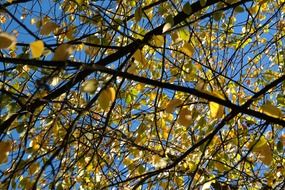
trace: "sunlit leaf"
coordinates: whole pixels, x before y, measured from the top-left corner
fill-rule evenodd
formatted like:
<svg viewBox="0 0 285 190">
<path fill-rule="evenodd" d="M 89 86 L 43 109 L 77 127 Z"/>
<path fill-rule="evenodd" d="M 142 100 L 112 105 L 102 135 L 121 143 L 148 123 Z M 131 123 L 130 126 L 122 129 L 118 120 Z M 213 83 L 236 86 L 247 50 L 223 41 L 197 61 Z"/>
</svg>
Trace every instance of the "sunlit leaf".
<svg viewBox="0 0 285 190">
<path fill-rule="evenodd" d="M 185 29 L 181 29 L 178 31 L 178 35 L 181 40 L 188 41 L 190 37 L 190 33 L 189 30 Z"/>
<path fill-rule="evenodd" d="M 176 108 L 182 104 L 182 101 L 178 99 L 174 99 L 170 101 L 167 105 L 165 111 L 168 113 L 172 113 Z"/>
<path fill-rule="evenodd" d="M 222 118 L 224 114 L 224 106 L 214 102 L 211 102 L 210 100 L 209 104 L 210 110 L 210 114 L 212 118 Z M 219 98 L 224 99 L 223 95 L 221 93 L 217 92 L 214 92 L 211 94 Z"/>
<path fill-rule="evenodd" d="M 193 122 L 192 117 L 192 112 L 186 108 L 182 108 L 179 114 L 178 123 L 182 125 L 187 127 Z"/>
<path fill-rule="evenodd" d="M 135 60 L 144 65 L 148 64 L 147 63 L 145 57 L 143 53 L 139 48 L 134 54 L 133 56 Z"/>
<path fill-rule="evenodd" d="M 211 188 L 212 181 L 210 181 L 206 183 L 202 186 L 201 190 L 210 190 Z"/>
<path fill-rule="evenodd" d="M 90 79 L 92 80 L 85 81 L 82 85 L 81 89 L 83 92 L 94 93 L 97 89 L 97 87 L 98 83 L 96 79 Z"/>
<path fill-rule="evenodd" d="M 84 0 L 74 0 L 79 4 L 77 5 L 82 5 L 84 2 Z"/>
<path fill-rule="evenodd" d="M 254 15 L 257 14 L 258 10 L 259 10 L 259 6 L 258 5 L 254 5 L 256 6 L 253 6 L 249 8 L 249 12 Z"/>
<path fill-rule="evenodd" d="M 261 111 L 266 114 L 270 116 L 278 118 L 282 117 L 282 113 L 281 110 L 273 105 L 272 105 L 268 100 L 265 104 L 260 107 Z"/>
<path fill-rule="evenodd" d="M 98 101 L 100 106 L 104 111 L 108 111 L 108 109 L 111 103 L 113 103 L 115 99 L 115 89 L 112 87 L 108 87 L 107 89 L 103 90 L 100 94 L 98 98 Z"/>
<path fill-rule="evenodd" d="M 35 41 L 31 43 L 30 44 L 30 48 L 32 53 L 32 57 L 34 58 L 38 58 L 39 57 L 43 54 L 44 48 L 44 44 L 42 40 L 39 40 Z"/>
<path fill-rule="evenodd" d="M 164 45 L 164 36 L 160 35 L 156 35 L 152 37 L 154 47 L 155 46 L 160 47 Z"/>
<path fill-rule="evenodd" d="M 257 142 L 253 141 L 250 144 L 249 142 L 248 148 L 254 147 L 252 149 L 253 153 L 254 151 L 259 157 L 259 158 L 264 164 L 269 165 L 272 163 L 273 157 L 273 153 L 271 148 L 268 142 L 264 136 L 261 136 L 259 140 Z"/>
<path fill-rule="evenodd" d="M 187 56 L 192 57 L 194 53 L 194 47 L 189 43 L 185 42 L 184 45 L 180 48 L 180 52 L 181 51 L 187 55 Z"/>
</svg>

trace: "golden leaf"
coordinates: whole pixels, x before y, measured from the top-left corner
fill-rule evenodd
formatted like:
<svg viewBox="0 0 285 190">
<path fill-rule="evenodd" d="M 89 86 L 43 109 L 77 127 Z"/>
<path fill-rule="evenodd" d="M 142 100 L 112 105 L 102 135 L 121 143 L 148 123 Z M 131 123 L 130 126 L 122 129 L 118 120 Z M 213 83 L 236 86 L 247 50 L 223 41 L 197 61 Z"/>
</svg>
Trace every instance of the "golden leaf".
<svg viewBox="0 0 285 190">
<path fill-rule="evenodd" d="M 282 113 L 281 110 L 273 105 L 272 105 L 268 100 L 265 104 L 260 107 L 260 110 L 267 115 L 277 118 L 278 118 L 282 117 Z"/>
<path fill-rule="evenodd" d="M 187 127 L 192 123 L 192 112 L 186 108 L 182 108 L 179 114 L 178 121 L 179 124 Z"/>
<path fill-rule="evenodd" d="M 105 111 L 107 111 L 111 103 L 113 103 L 115 99 L 115 89 L 112 87 L 110 87 L 102 91 L 98 98 L 99 106 Z"/>
<path fill-rule="evenodd" d="M 178 99 L 174 99 L 170 101 L 167 105 L 165 109 L 166 112 L 168 113 L 172 113 L 178 106 L 182 104 L 182 101 Z"/>
<path fill-rule="evenodd" d="M 272 149 L 271 149 L 269 144 L 264 136 L 262 136 L 259 140 L 258 142 L 251 141 L 253 142 L 249 143 L 248 148 L 251 148 L 254 144 L 254 148 L 253 146 L 252 151 L 258 154 L 259 156 L 259 158 L 264 164 L 269 165 L 270 165 L 273 159 L 273 154 Z"/>
<path fill-rule="evenodd" d="M 97 81 L 96 79 L 92 79 L 87 81 L 86 81 L 82 84 L 82 88 L 80 89 L 84 92 L 93 93 L 96 91 L 97 87 Z"/>
<path fill-rule="evenodd" d="M 41 56 L 44 50 L 44 44 L 42 40 L 38 40 L 36 41 L 35 41 L 31 43 L 30 44 L 30 48 L 32 53 L 32 57 L 35 58 L 37 58 Z"/>
<path fill-rule="evenodd" d="M 152 37 L 153 43 L 153 45 L 157 47 L 160 47 L 164 45 L 164 36 L 160 35 L 155 35 Z"/>
<path fill-rule="evenodd" d="M 187 55 L 187 56 L 192 57 L 193 53 L 194 53 L 194 49 L 192 45 L 189 43 L 185 42 L 184 45 L 180 48 L 180 52 L 181 51 Z"/>
<path fill-rule="evenodd" d="M 211 102 L 210 100 L 209 104 L 210 110 L 210 114 L 212 118 L 222 118 L 224 114 L 224 106 L 214 102 Z M 215 96 L 219 98 L 224 99 L 223 95 L 218 92 L 213 92 L 211 95 Z"/>
<path fill-rule="evenodd" d="M 145 57 L 143 53 L 139 48 L 134 54 L 133 56 L 136 61 L 138 61 L 138 62 L 143 64 L 144 65 L 148 64 L 147 63 Z"/>
</svg>

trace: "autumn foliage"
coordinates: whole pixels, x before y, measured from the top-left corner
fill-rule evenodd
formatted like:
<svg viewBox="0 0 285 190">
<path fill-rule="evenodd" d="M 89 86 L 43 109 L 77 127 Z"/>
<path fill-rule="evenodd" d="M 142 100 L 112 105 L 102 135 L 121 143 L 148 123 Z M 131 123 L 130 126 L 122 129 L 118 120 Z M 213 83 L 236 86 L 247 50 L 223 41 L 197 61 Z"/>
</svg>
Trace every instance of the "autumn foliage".
<svg viewBox="0 0 285 190">
<path fill-rule="evenodd" d="M 54 189 L 58 190 L 73 189 L 202 189 L 285 189 L 285 55 L 285 0 L 212 0 L 115 0 L 111 1 L 85 0 L 5 0 L 0 2 L 0 189 Z"/>
</svg>

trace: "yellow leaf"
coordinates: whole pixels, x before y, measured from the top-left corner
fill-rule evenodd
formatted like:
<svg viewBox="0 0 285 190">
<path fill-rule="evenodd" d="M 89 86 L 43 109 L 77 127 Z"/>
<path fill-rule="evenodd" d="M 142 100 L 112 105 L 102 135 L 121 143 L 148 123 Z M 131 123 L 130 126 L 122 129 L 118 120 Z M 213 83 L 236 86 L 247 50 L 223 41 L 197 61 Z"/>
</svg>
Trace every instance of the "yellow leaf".
<svg viewBox="0 0 285 190">
<path fill-rule="evenodd" d="M 152 37 L 153 43 L 153 45 L 157 47 L 160 47 L 164 45 L 164 36 L 160 35 L 155 35 Z"/>
<path fill-rule="evenodd" d="M 213 102 L 209 102 L 210 109 L 210 113 L 212 118 L 221 118 L 223 115 L 223 106 L 220 105 L 220 104 Z"/>
<path fill-rule="evenodd" d="M 258 151 L 258 149 L 262 149 L 265 145 L 266 146 L 267 141 L 265 137 L 263 136 L 261 136 L 258 142 L 255 144 L 255 142 L 251 143 L 256 145 L 253 147 L 253 151 Z"/>
<path fill-rule="evenodd" d="M 31 43 L 30 44 L 30 48 L 32 53 L 32 57 L 35 58 L 37 58 L 41 56 L 44 50 L 44 44 L 42 40 L 38 40 L 36 41 L 35 41 Z"/>
<path fill-rule="evenodd" d="M 152 162 L 151 160 L 152 166 L 153 164 L 155 168 L 162 168 L 166 166 L 167 164 L 167 162 L 165 158 L 161 158 L 161 157 L 157 155 L 153 155 L 152 158 Z"/>
<path fill-rule="evenodd" d="M 56 86 L 60 81 L 60 77 L 56 76 L 52 78 L 51 83 L 52 86 Z"/>
<path fill-rule="evenodd" d="M 71 54 L 73 50 L 71 45 L 67 44 L 61 44 L 55 51 L 54 55 L 53 60 L 58 61 L 66 61 L 68 59 Z"/>
<path fill-rule="evenodd" d="M 258 157 L 264 164 L 269 165 L 270 165 L 273 159 L 273 154 L 272 150 L 265 137 L 263 136 L 262 136 L 257 143 L 253 141 L 250 144 L 249 142 L 248 148 L 251 148 L 254 144 L 254 148 L 253 146 L 252 151 L 258 154 L 260 156 Z"/>
<path fill-rule="evenodd" d="M 256 5 L 254 6 L 250 8 L 249 7 L 249 12 L 254 15 L 257 14 L 257 13 L 259 9 L 259 7 L 260 6 Z"/>
<path fill-rule="evenodd" d="M 38 140 L 35 139 L 31 140 L 30 144 L 30 148 L 31 146 L 34 151 L 35 151 L 39 150 L 41 146 L 40 145 L 37 141 Z"/>
<path fill-rule="evenodd" d="M 184 109 L 181 109 L 180 114 L 179 112 L 178 123 L 181 125 L 188 127 L 192 122 L 192 112 L 186 108 L 182 108 Z"/>
<path fill-rule="evenodd" d="M 281 110 L 273 105 L 268 101 L 263 105 L 261 106 L 260 110 L 267 115 L 277 118 L 278 118 L 282 117 L 282 113 Z"/>
<path fill-rule="evenodd" d="M 111 88 L 108 88 L 109 96 L 110 96 L 110 100 L 112 103 L 115 99 L 116 92 L 114 88 L 113 87 L 109 87 Z"/>
<path fill-rule="evenodd" d="M 86 81 L 82 84 L 82 88 L 81 88 L 83 92 L 94 93 L 96 91 L 97 87 L 97 81 L 96 79 L 92 79 L 87 81 Z"/>
<path fill-rule="evenodd" d="M 188 41 L 190 37 L 190 33 L 189 30 L 183 29 L 182 29 L 178 30 L 179 41 L 180 40 Z"/>
<path fill-rule="evenodd" d="M 224 106 L 221 105 L 217 103 L 213 102 L 210 101 L 209 104 L 210 110 L 210 114 L 212 118 L 222 118 L 224 114 Z M 211 94 L 219 98 L 224 99 L 223 95 L 221 95 L 221 94 L 217 92 L 214 92 Z"/>
<path fill-rule="evenodd" d="M 174 99 L 170 101 L 167 105 L 165 111 L 168 113 L 172 113 L 176 108 L 182 104 L 182 101 L 178 99 Z"/>
<path fill-rule="evenodd" d="M 270 166 L 273 160 L 273 153 L 271 149 L 264 149 L 261 153 L 260 151 L 261 157 L 260 155 L 260 160 L 265 164 L 269 166 L 269 164 Z"/>
<path fill-rule="evenodd" d="M 7 33 L 3 32 L 0 32 L 0 49 L 8 49 L 12 47 L 16 44 L 16 37 Z"/>
<path fill-rule="evenodd" d="M 144 65 L 148 64 L 147 63 L 144 55 L 140 49 L 138 49 L 134 54 L 133 56 L 136 61 L 138 61 L 138 62 L 143 64 Z"/>
<path fill-rule="evenodd" d="M 41 35 L 49 35 L 50 33 L 55 31 L 58 27 L 59 26 L 55 23 L 50 21 L 46 23 L 42 26 L 42 28 L 40 32 Z"/>
<path fill-rule="evenodd" d="M 79 4 L 77 5 L 82 5 L 84 2 L 84 0 L 74 0 Z"/>
<path fill-rule="evenodd" d="M 254 148 L 253 151 L 259 154 L 259 158 L 264 164 L 269 165 L 270 165 L 273 159 L 273 153 L 267 141 L 263 146 L 258 148 Z"/>
<path fill-rule="evenodd" d="M 192 56 L 194 52 L 194 50 L 193 46 L 189 43 L 185 42 L 183 46 L 183 47 L 180 48 L 180 52 L 181 51 L 187 55 L 187 56 L 192 57 Z"/>
<path fill-rule="evenodd" d="M 105 111 L 107 111 L 111 103 L 113 103 L 115 99 L 115 89 L 112 87 L 110 87 L 102 91 L 98 98 L 98 101 L 101 108 Z"/>
</svg>

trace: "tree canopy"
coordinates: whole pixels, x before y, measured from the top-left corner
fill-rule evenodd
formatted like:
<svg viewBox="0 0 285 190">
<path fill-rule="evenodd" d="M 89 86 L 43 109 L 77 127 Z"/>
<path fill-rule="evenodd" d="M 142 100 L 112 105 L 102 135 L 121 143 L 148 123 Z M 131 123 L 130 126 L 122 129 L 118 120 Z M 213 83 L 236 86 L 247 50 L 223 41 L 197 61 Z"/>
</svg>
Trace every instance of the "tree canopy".
<svg viewBox="0 0 285 190">
<path fill-rule="evenodd" d="M 73 189 L 218 189 L 285 189 L 285 179 L 285 73 L 285 11 L 284 0 L 118 0 L 2 0 L 0 7 L 0 189 L 54 189 L 58 190 Z"/>
</svg>

